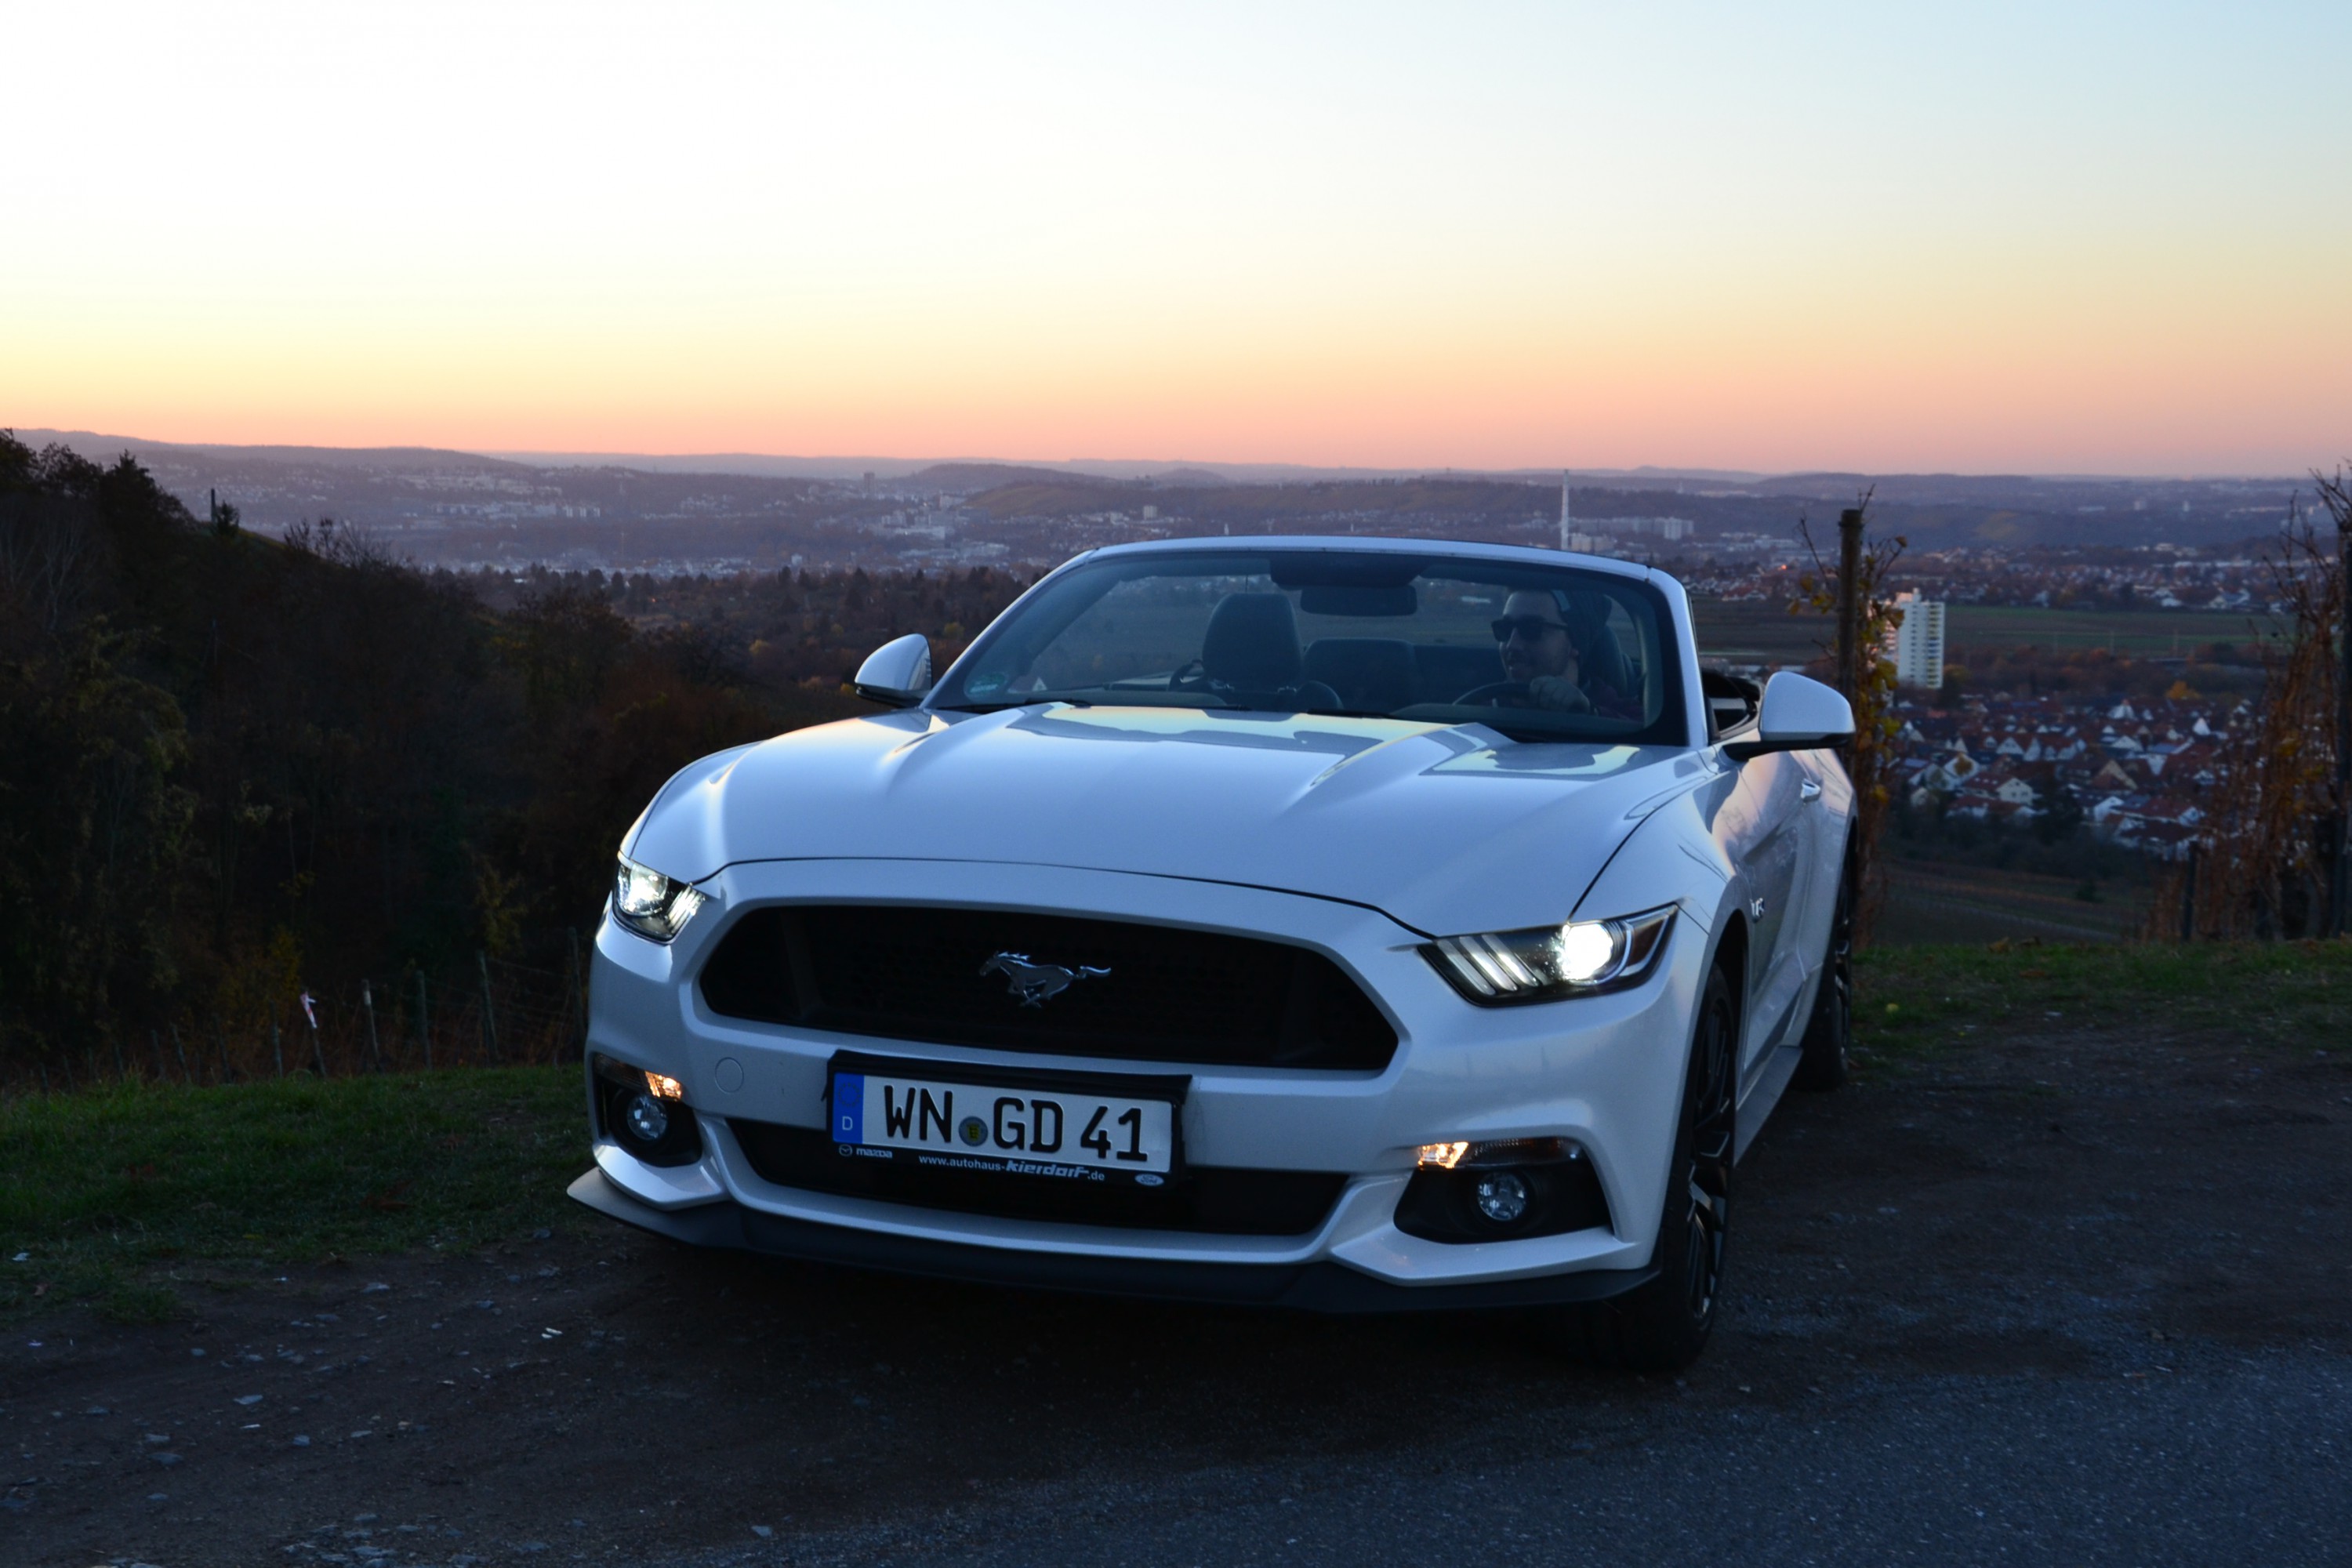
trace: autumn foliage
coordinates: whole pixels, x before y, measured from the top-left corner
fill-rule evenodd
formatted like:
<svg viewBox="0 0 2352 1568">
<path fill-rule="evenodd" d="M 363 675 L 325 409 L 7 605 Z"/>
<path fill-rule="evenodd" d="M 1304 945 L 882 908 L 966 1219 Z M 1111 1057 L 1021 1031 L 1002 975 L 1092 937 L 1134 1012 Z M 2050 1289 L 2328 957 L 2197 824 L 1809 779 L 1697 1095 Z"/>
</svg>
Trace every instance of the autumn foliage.
<svg viewBox="0 0 2352 1568">
<path fill-rule="evenodd" d="M 2330 914 L 2329 876 L 2337 854 L 2343 785 L 2337 754 L 2342 660 L 2339 639 L 2347 635 L 2347 595 L 2340 542 L 2332 557 L 2307 517 L 2299 517 L 2282 537 L 2271 562 L 2272 598 L 2286 606 L 2286 635 L 2263 641 L 2263 684 L 2252 723 L 2233 727 L 2225 739 L 2205 816 L 2208 826 L 2192 859 L 2170 869 L 2157 889 L 2150 934 L 2161 938 L 2300 937 L 2324 934 Z M 2319 484 L 2339 532 L 2352 525 L 2352 505 L 2340 477 Z"/>
<path fill-rule="evenodd" d="M 620 837 L 664 779 L 697 755 L 863 709 L 840 685 L 863 653 L 897 633 L 923 630 L 950 651 L 1021 587 L 1002 572 L 942 578 L 759 574 L 720 584 L 528 574 L 520 584 L 420 572 L 324 521 L 273 541 L 244 530 L 228 506 L 199 520 L 129 458 L 101 468 L 59 447 L 37 453 L 0 432 L 0 1084 L 144 1072 L 212 1081 L 324 1061 L 509 1058 L 550 1050 L 578 1024 L 578 944 L 595 924 Z M 315 1039 L 297 1002 L 307 990 L 323 1026 Z"/>
<path fill-rule="evenodd" d="M 1856 731 L 1843 756 L 1855 792 L 1855 817 L 1852 840 L 1858 878 L 1854 938 L 1866 942 L 1885 894 L 1884 860 L 1875 853 L 1892 807 L 1892 780 L 1901 724 L 1895 711 L 1896 666 L 1881 652 L 1905 616 L 1887 594 L 1887 582 L 1906 544 L 1904 538 L 1876 539 L 1864 535 L 1855 588 L 1860 603 L 1855 689 L 1850 694 Z M 1806 525 L 1801 522 L 1799 534 L 1813 557 L 1813 570 L 1801 575 L 1790 613 L 1837 617 L 1841 594 L 1837 570 L 1823 562 Z M 1836 647 L 1825 641 L 1822 648 L 1834 666 Z"/>
</svg>

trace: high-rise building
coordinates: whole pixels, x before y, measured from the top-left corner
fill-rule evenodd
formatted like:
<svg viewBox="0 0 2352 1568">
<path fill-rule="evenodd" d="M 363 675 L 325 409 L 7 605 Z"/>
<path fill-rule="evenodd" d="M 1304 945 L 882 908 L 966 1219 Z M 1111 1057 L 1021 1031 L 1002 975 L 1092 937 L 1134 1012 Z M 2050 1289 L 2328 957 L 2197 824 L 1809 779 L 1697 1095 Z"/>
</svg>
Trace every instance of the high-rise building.
<svg viewBox="0 0 2352 1568">
<path fill-rule="evenodd" d="M 1571 515 L 1570 493 L 1570 473 L 1563 469 L 1561 490 L 1559 521 L 1559 549 L 1564 552 L 1571 550 Z"/>
<path fill-rule="evenodd" d="M 1943 683 L 1945 658 L 1945 603 L 1926 599 L 1914 590 L 1897 594 L 1893 605 L 1903 613 L 1901 624 L 1885 634 L 1884 652 L 1895 661 L 1898 684 L 1918 687 L 1937 687 Z"/>
</svg>

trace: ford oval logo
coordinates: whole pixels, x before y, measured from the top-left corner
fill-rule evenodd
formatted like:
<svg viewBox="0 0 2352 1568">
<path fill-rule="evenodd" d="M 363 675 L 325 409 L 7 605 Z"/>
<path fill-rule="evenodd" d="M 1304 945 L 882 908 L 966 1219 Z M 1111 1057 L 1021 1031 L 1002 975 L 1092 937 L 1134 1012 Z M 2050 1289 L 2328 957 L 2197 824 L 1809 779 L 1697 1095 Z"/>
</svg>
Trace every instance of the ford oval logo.
<svg viewBox="0 0 2352 1568">
<path fill-rule="evenodd" d="M 980 975 L 1001 974 L 1007 978 L 1009 994 L 1016 997 L 1024 1007 L 1041 1007 L 1045 1001 L 1064 992 L 1079 979 L 1107 977 L 1112 972 L 1107 967 L 1079 966 L 1076 968 L 1034 962 L 1028 955 L 1001 951 L 992 956 L 980 967 Z"/>
</svg>

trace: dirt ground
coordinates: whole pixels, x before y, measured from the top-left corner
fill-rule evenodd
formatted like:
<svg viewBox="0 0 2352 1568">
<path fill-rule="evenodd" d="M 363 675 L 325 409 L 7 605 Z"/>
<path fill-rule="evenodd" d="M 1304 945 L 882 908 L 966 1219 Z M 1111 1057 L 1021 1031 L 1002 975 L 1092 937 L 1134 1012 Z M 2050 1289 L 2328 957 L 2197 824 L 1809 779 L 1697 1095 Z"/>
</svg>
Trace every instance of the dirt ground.
<svg viewBox="0 0 2352 1568">
<path fill-rule="evenodd" d="M 2322 1040 L 2288 1053 L 2147 1033 L 1990 1040 L 1824 1097 L 1790 1097 L 1740 1170 L 1726 1321 L 1706 1358 L 1683 1380 L 1635 1380 L 1557 1362 L 1535 1323 L 1451 1318 L 1338 1320 L 1138 1305 L 942 1286 L 687 1251 L 589 1216 L 483 1253 L 370 1261 L 192 1296 L 189 1316 L 149 1330 L 60 1313 L 13 1332 L 0 1350 L 0 1431 L 6 1446 L 0 1561 L 30 1565 L 623 1562 L 883 1560 L 938 1540 L 973 1541 L 1046 1497 L 1069 1498 L 1308 1460 L 1437 1478 L 1465 1446 L 1627 1443 L 1692 1409 L 1802 1416 L 1865 1384 L 1898 1400 L 1963 1379 L 2085 1385 L 2291 1352 L 2336 1362 L 2352 1340 L 2352 1047 Z"/>
</svg>

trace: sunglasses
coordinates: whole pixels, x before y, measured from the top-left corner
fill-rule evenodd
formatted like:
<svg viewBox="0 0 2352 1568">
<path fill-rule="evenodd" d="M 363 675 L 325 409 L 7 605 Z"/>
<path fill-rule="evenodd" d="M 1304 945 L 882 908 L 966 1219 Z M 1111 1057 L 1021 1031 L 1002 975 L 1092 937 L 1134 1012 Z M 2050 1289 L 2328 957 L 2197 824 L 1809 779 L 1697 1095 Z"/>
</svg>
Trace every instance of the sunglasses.
<svg viewBox="0 0 2352 1568">
<path fill-rule="evenodd" d="M 1565 632 L 1569 630 L 1563 623 L 1533 616 L 1497 618 L 1491 623 L 1491 630 L 1496 643 L 1508 642 L 1515 634 L 1522 640 L 1530 643 L 1539 640 L 1547 631 L 1557 629 Z"/>
</svg>

